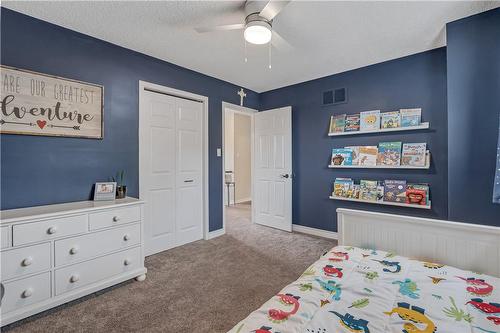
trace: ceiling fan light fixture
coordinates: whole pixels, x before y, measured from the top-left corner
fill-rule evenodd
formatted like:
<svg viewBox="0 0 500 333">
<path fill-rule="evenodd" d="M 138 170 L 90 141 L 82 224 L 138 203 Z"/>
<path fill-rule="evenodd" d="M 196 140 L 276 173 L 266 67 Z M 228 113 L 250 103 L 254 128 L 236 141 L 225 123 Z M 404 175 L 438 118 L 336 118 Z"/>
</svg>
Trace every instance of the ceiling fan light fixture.
<svg viewBox="0 0 500 333">
<path fill-rule="evenodd" d="M 248 22 L 245 28 L 244 33 L 244 37 L 247 42 L 254 44 L 260 45 L 270 43 L 272 35 L 271 26 L 268 22 L 262 21 L 251 21 L 253 22 Z"/>
</svg>

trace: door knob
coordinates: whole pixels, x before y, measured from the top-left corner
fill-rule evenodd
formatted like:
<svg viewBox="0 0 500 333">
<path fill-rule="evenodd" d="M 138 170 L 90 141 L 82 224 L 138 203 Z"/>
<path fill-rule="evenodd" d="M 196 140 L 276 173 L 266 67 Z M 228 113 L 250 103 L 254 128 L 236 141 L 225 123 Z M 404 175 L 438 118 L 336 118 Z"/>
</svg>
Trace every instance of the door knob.
<svg viewBox="0 0 500 333">
<path fill-rule="evenodd" d="M 290 176 L 289 174 L 282 174 L 281 177 L 284 178 L 288 179 Z"/>
</svg>

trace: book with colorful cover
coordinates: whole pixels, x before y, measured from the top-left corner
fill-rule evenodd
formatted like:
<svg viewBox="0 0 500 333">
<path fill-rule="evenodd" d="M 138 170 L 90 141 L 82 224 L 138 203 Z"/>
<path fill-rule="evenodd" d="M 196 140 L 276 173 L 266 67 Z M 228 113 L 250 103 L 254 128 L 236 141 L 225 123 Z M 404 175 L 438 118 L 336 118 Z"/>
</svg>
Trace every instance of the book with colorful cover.
<svg viewBox="0 0 500 333">
<path fill-rule="evenodd" d="M 384 185 L 378 184 L 377 187 L 377 201 L 380 202 L 384 201 L 384 193 L 385 189 Z"/>
<path fill-rule="evenodd" d="M 370 111 L 360 112 L 360 131 L 368 131 L 379 130 L 380 128 L 380 110 L 373 110 L 375 111 Z"/>
<path fill-rule="evenodd" d="M 345 132 L 350 132 L 359 131 L 360 129 L 360 116 L 359 114 L 355 114 L 353 115 L 347 115 L 345 121 Z"/>
<path fill-rule="evenodd" d="M 350 198 L 359 199 L 360 191 L 360 185 L 358 184 L 354 184 L 352 187 L 352 192 Z"/>
<path fill-rule="evenodd" d="M 353 153 L 352 149 L 344 148 L 334 148 L 332 150 L 331 165 L 352 165 L 352 157 Z"/>
<path fill-rule="evenodd" d="M 373 201 L 377 201 L 377 189 L 378 183 L 377 181 L 369 180 L 361 180 L 360 183 L 360 199 L 362 200 Z"/>
<path fill-rule="evenodd" d="M 400 111 L 401 123 L 401 127 L 409 127 L 416 126 L 420 125 L 421 121 L 421 109 L 419 108 L 415 108 L 413 109 L 401 109 Z"/>
<path fill-rule="evenodd" d="M 381 128 L 387 129 L 388 128 L 396 128 L 400 127 L 400 112 L 398 111 L 395 111 L 391 112 L 387 112 L 381 113 Z"/>
<path fill-rule="evenodd" d="M 426 165 L 426 143 L 405 143 L 402 147 L 401 165 L 410 166 L 418 166 L 422 167 Z"/>
<path fill-rule="evenodd" d="M 346 149 L 351 149 L 352 151 L 352 165 L 358 165 L 359 163 L 359 146 L 347 146 Z"/>
<path fill-rule="evenodd" d="M 392 202 L 405 203 L 406 201 L 406 180 L 384 180 L 384 201 Z"/>
<path fill-rule="evenodd" d="M 329 133 L 333 133 L 344 132 L 345 128 L 345 126 L 346 114 L 343 114 L 339 115 L 331 116 L 330 123 Z"/>
<path fill-rule="evenodd" d="M 429 185 L 427 184 L 408 184 L 406 190 L 406 203 L 410 204 L 427 205 L 428 205 L 430 201 L 429 198 Z"/>
<path fill-rule="evenodd" d="M 378 165 L 396 166 L 400 166 L 401 156 L 401 152 L 402 142 L 380 142 L 378 149 Z"/>
<path fill-rule="evenodd" d="M 377 146 L 360 146 L 359 149 L 358 165 L 371 166 L 376 166 L 377 162 L 378 148 Z"/>
<path fill-rule="evenodd" d="M 333 196 L 342 197 L 349 197 L 350 193 L 352 193 L 354 183 L 352 179 L 348 178 L 336 178 L 334 184 Z"/>
</svg>

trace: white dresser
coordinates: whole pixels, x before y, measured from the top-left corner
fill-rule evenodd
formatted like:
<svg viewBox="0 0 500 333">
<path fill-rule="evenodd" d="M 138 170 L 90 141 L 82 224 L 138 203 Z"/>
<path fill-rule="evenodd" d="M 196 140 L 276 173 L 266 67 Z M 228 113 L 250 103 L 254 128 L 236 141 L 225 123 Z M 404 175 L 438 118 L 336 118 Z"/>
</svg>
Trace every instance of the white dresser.
<svg viewBox="0 0 500 333">
<path fill-rule="evenodd" d="M 145 279 L 146 269 L 144 265 L 143 236 L 143 202 L 132 198 L 103 202 L 86 201 L 0 211 L 1 247 L 1 281 L 5 288 L 5 292 L 1 306 L 1 326 L 8 324 L 34 314 L 132 278 L 141 281 Z"/>
</svg>

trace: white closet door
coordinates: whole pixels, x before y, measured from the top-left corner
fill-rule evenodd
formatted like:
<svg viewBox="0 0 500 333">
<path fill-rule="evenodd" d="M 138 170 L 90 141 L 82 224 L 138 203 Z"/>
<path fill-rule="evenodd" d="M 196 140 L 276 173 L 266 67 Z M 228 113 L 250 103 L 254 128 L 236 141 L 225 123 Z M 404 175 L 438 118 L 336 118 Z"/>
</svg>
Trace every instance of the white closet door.
<svg viewBox="0 0 500 333">
<path fill-rule="evenodd" d="M 177 157 L 176 180 L 177 184 L 176 207 L 177 214 L 176 219 L 176 223 L 177 245 L 185 244 L 202 238 L 203 234 L 202 221 L 202 112 L 202 103 L 183 99 L 177 99 L 177 127 L 176 131 L 177 139 Z"/>
<path fill-rule="evenodd" d="M 254 194 L 252 200 L 254 207 L 255 218 L 256 223 L 292 232 L 292 149 L 291 106 L 277 109 L 254 113 Z"/>
<path fill-rule="evenodd" d="M 144 214 L 144 238 L 146 255 L 150 255 L 202 238 L 202 187 L 201 183 L 202 167 L 202 103 L 182 99 L 171 96 L 145 91 L 145 101 L 141 104 L 140 117 L 140 197 L 145 201 Z"/>
</svg>

